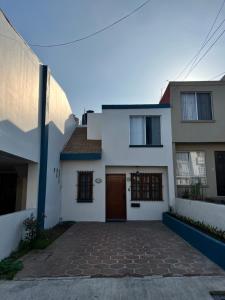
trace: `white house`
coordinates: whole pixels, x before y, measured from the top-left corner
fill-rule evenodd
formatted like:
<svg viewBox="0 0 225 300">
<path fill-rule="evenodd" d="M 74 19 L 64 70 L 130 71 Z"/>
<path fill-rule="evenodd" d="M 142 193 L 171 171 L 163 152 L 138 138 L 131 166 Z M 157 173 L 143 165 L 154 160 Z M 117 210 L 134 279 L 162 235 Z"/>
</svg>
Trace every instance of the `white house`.
<svg viewBox="0 0 225 300">
<path fill-rule="evenodd" d="M 22 237 L 22 224 L 25 218 L 29 217 L 31 213 L 38 215 L 42 227 L 51 227 L 58 223 L 60 218 L 61 206 L 60 153 L 75 127 L 75 122 L 69 102 L 63 90 L 55 80 L 47 66 L 43 66 L 37 57 L 15 30 L 1 11 L 0 12 L 0 55 L 0 182 L 0 259 L 9 255 L 17 246 Z"/>
<path fill-rule="evenodd" d="M 172 149 L 171 120 L 171 113 L 169 105 L 163 104 L 144 105 L 102 105 L 102 113 L 87 113 L 87 125 L 77 127 L 61 154 L 62 170 L 62 205 L 61 216 L 63 220 L 88 221 L 124 220 L 158 220 L 162 218 L 162 212 L 167 211 L 169 207 L 174 205 L 174 179 Z"/>
</svg>

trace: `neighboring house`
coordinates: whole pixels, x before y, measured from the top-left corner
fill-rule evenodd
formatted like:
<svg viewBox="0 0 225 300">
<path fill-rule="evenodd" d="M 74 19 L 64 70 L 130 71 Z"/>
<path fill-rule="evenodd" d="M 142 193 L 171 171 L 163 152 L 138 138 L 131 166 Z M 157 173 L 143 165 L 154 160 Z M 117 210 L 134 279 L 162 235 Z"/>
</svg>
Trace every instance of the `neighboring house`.
<svg viewBox="0 0 225 300">
<path fill-rule="evenodd" d="M 62 220 L 89 221 L 124 220 L 160 220 L 163 212 L 168 210 L 169 206 L 173 206 L 175 201 L 172 153 L 171 118 L 170 105 L 163 104 L 142 105 L 102 105 L 102 113 L 87 113 L 87 125 L 77 127 L 61 155 L 62 167 Z"/>
<path fill-rule="evenodd" d="M 2 12 L 0 10 L 0 64 L 1 68 L 0 77 L 0 238 L 0 259 L 5 257 L 16 248 L 22 236 L 22 224 L 25 218 L 29 217 L 31 213 L 37 214 L 42 227 L 50 227 L 59 222 L 61 207 L 60 153 L 75 127 L 75 120 L 65 93 L 52 76 L 47 66 L 43 66 L 38 58 L 14 29 Z"/>
<path fill-rule="evenodd" d="M 225 119 L 224 115 L 225 111 L 225 80 L 218 81 L 180 82 L 170 82 L 160 102 L 162 104 L 171 104 L 171 109 L 173 150 L 174 154 L 174 166 L 176 181 L 176 196 L 180 199 L 176 201 L 177 207 L 181 212 L 211 224 L 225 229 L 225 205 L 218 205 L 225 200 Z M 201 203 L 186 201 L 183 199 L 201 200 Z M 207 201 L 214 204 L 207 204 L 203 201 Z"/>
</svg>

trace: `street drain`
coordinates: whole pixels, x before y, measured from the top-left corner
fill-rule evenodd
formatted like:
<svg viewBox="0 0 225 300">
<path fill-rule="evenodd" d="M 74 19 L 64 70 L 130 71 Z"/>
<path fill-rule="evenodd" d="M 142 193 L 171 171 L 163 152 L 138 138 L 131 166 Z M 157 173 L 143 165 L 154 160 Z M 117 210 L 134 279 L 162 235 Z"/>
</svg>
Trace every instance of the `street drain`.
<svg viewBox="0 0 225 300">
<path fill-rule="evenodd" d="M 214 300 L 225 300 L 225 291 L 220 291 L 216 292 L 218 291 L 212 291 L 214 292 L 210 292 L 210 294 Z"/>
</svg>

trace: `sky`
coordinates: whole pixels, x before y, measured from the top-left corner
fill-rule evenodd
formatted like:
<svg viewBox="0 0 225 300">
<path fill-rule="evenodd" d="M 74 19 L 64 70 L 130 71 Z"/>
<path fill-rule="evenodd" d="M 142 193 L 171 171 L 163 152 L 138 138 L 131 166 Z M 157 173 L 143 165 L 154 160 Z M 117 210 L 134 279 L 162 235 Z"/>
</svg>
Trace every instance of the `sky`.
<svg viewBox="0 0 225 300">
<path fill-rule="evenodd" d="M 162 92 L 167 84 L 168 80 L 172 81 L 197 52 L 209 30 L 223 0 L 153 0 L 134 15 L 101 34 L 76 44 L 64 47 L 52 48 L 45 48 L 31 47 L 43 63 L 49 65 L 53 75 L 66 92 L 74 114 L 80 117 L 84 110 L 90 109 L 100 113 L 102 104 L 143 104 L 158 103 Z M 93 32 L 119 19 L 144 2 L 143 0 L 40 0 L 0 0 L 0 6 L 16 29 L 21 34 L 28 44 L 46 44 L 66 42 L 83 36 Z M 192 80 L 208 80 L 214 76 L 225 71 L 225 33 L 204 59 L 200 62 L 187 79 Z M 225 17 L 225 7 L 222 8 L 217 24 Z"/>
</svg>

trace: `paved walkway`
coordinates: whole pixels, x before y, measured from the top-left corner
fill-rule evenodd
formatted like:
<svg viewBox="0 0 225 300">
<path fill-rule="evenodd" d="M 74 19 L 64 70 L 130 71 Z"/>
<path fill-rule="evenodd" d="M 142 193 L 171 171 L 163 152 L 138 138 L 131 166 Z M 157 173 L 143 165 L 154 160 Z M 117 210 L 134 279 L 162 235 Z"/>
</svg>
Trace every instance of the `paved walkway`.
<svg viewBox="0 0 225 300">
<path fill-rule="evenodd" d="M 127 278 L 91 278 L 51 279 L 20 281 L 0 282 L 0 299 L 5 300 L 78 300 L 152 300 L 213 300 L 210 295 L 210 291 L 214 291 L 221 292 L 225 290 L 225 277 L 198 277 L 168 277 L 154 278 L 150 277 L 146 278 L 135 278 L 131 277 Z"/>
<path fill-rule="evenodd" d="M 127 222 L 125 223 L 78 223 L 74 225 L 46 249 L 32 252 L 25 256 L 23 260 L 24 265 L 24 269 L 16 275 L 18 279 L 32 277 L 82 276 L 104 277 L 141 276 L 159 275 L 168 276 L 212 275 L 224 275 L 225 272 L 212 262 L 189 245 L 182 239 L 171 231 L 160 222 Z"/>
</svg>

